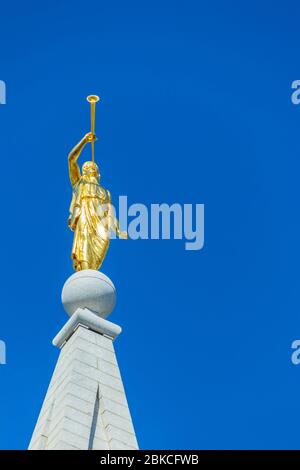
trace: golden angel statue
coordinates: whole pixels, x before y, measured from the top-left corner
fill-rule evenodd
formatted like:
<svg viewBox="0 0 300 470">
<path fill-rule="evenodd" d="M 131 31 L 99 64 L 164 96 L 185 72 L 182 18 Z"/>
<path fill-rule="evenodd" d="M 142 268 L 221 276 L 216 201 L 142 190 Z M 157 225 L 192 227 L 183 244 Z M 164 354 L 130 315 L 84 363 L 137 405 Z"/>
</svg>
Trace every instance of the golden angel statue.
<svg viewBox="0 0 300 470">
<path fill-rule="evenodd" d="M 91 269 L 98 270 L 104 259 L 110 243 L 110 233 L 113 229 L 120 238 L 128 238 L 127 233 L 119 230 L 119 223 L 115 216 L 114 210 L 111 204 L 111 193 L 100 185 L 100 173 L 97 164 L 93 161 L 86 161 L 82 166 L 82 175 L 77 161 L 81 152 L 86 144 L 90 142 L 93 146 L 96 137 L 92 131 L 84 136 L 80 142 L 75 146 L 68 156 L 69 168 L 69 174 L 72 187 L 73 193 L 68 224 L 71 230 L 74 231 L 74 237 L 72 251 L 73 266 L 76 271 L 87 269 Z"/>
</svg>

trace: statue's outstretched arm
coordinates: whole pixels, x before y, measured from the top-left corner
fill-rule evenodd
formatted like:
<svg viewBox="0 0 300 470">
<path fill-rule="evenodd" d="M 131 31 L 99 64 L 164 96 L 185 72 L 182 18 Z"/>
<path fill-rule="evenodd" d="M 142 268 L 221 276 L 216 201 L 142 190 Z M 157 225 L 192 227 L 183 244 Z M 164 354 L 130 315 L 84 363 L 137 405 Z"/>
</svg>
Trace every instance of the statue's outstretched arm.
<svg viewBox="0 0 300 470">
<path fill-rule="evenodd" d="M 72 186 L 78 182 L 80 178 L 80 169 L 78 164 L 77 161 L 82 150 L 87 143 L 96 140 L 96 136 L 91 133 L 87 133 L 81 140 L 71 151 L 68 156 L 69 169 L 69 173 L 70 179 Z"/>
</svg>

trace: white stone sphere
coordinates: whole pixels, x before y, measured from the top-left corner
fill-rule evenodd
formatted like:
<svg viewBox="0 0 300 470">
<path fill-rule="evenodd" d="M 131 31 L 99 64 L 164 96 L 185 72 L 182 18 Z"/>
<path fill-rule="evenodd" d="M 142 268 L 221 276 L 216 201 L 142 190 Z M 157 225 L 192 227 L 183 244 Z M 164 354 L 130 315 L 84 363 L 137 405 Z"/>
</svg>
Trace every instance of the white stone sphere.
<svg viewBox="0 0 300 470">
<path fill-rule="evenodd" d="M 114 285 L 110 279 L 107 276 L 100 272 L 95 270 L 83 270 L 73 274 L 73 275 L 68 278 L 63 287 L 62 294 L 62 302 L 65 309 L 69 316 L 71 316 L 80 308 L 87 308 L 88 309 L 100 317 L 105 318 L 112 312 L 116 302 L 116 290 Z"/>
</svg>

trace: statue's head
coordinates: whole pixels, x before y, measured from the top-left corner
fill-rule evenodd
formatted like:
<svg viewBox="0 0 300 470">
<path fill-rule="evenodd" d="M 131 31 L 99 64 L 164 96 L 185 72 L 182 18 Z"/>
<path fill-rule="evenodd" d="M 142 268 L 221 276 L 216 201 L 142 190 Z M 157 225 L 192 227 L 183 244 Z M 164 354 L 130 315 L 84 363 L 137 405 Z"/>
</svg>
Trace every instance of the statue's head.
<svg viewBox="0 0 300 470">
<path fill-rule="evenodd" d="M 85 176 L 90 177 L 94 177 L 98 179 L 100 179 L 100 173 L 97 164 L 91 161 L 88 161 L 84 163 L 82 167 L 82 174 Z"/>
</svg>

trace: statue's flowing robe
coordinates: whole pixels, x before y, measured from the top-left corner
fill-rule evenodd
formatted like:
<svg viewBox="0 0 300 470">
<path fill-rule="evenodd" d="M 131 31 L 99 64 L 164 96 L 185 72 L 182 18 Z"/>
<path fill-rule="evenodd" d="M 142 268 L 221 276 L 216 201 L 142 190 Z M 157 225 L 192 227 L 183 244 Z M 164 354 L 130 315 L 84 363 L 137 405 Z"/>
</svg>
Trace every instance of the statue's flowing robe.
<svg viewBox="0 0 300 470">
<path fill-rule="evenodd" d="M 98 270 L 100 267 L 106 254 L 109 244 L 109 233 L 111 220 L 110 215 L 110 194 L 100 185 L 96 179 L 92 180 L 87 179 L 83 176 L 73 185 L 73 195 L 70 210 L 69 224 L 75 209 L 77 214 L 75 223 L 73 244 L 71 257 L 73 260 L 74 270 L 80 270 L 81 262 L 87 262 L 90 269 Z"/>
</svg>

